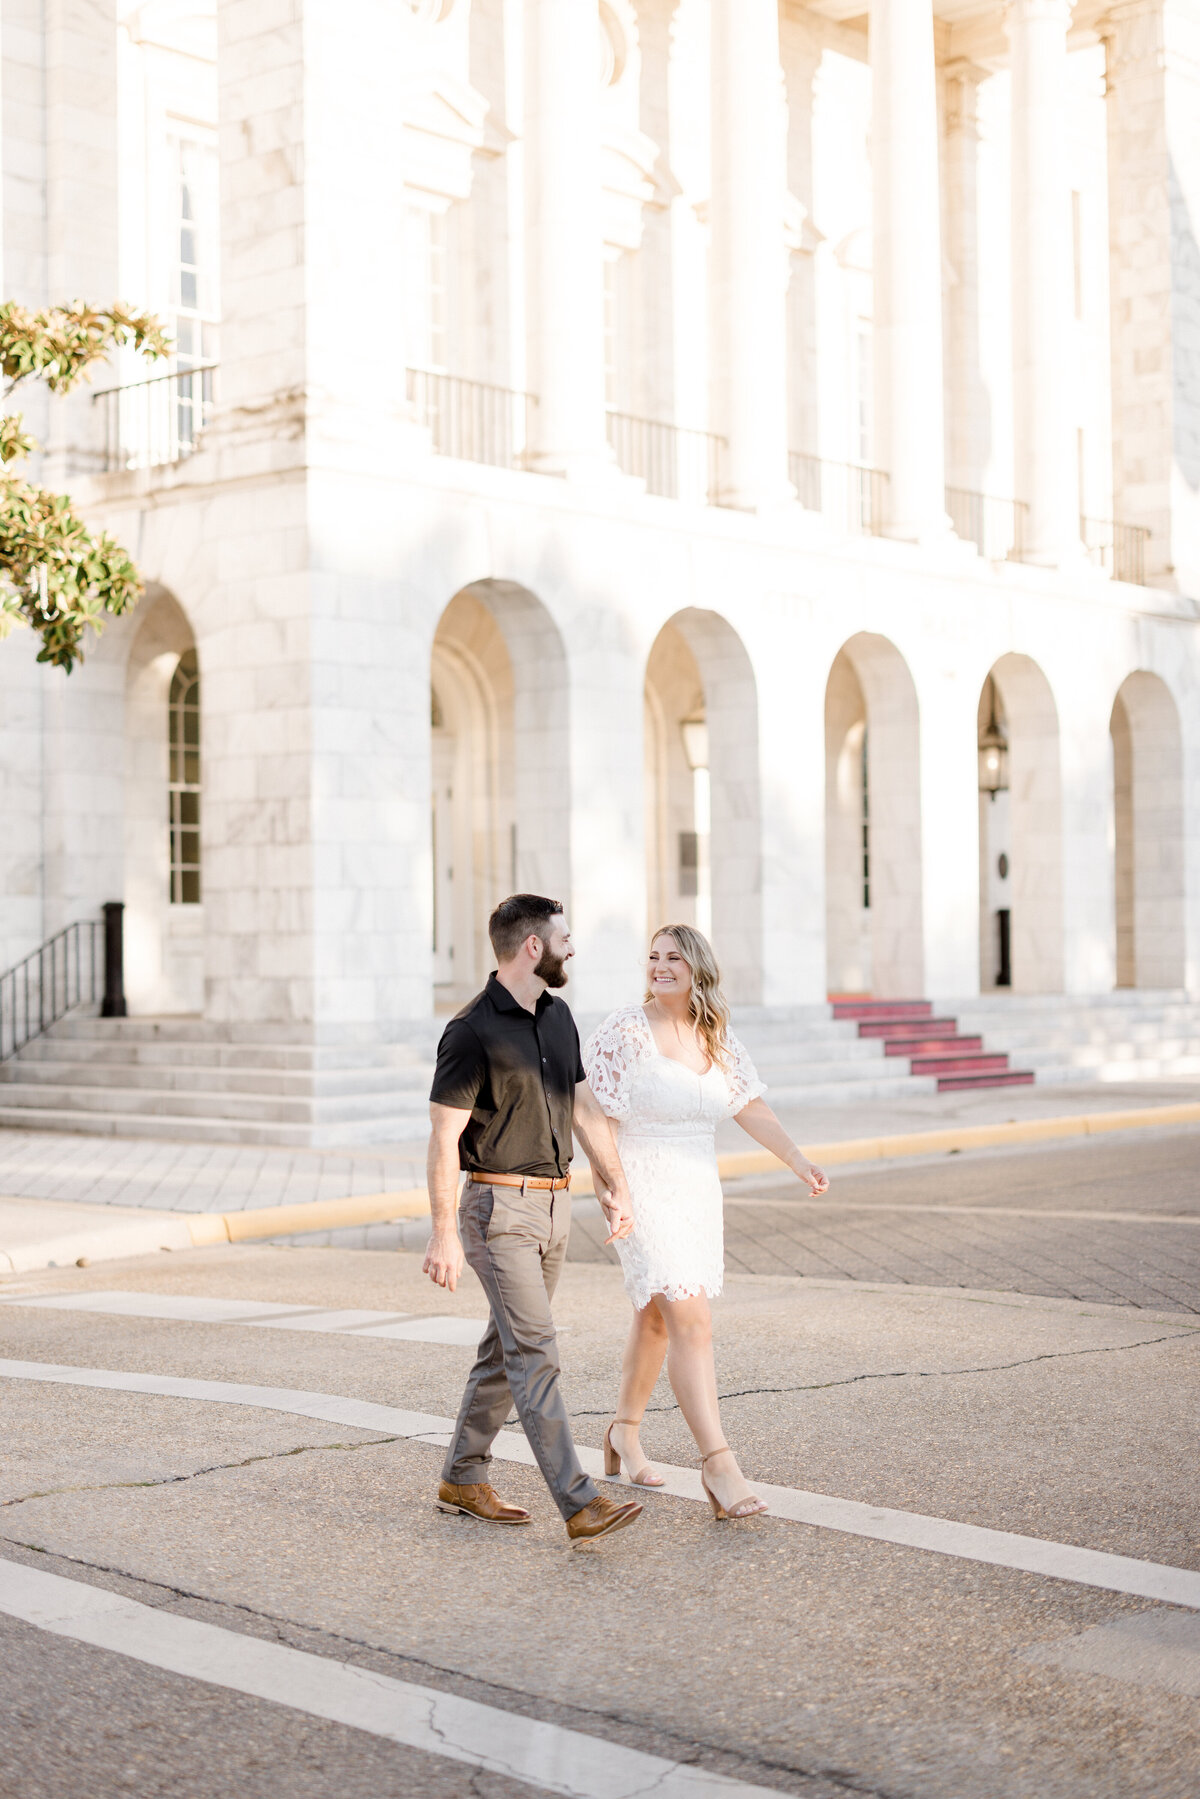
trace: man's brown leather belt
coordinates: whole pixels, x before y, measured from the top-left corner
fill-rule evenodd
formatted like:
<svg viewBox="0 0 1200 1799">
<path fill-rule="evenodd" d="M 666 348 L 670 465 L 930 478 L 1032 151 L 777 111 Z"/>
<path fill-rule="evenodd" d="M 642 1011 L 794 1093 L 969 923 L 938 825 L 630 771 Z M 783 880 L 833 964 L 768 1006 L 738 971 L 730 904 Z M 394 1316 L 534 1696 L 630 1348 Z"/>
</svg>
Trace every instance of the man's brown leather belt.
<svg viewBox="0 0 1200 1799">
<path fill-rule="evenodd" d="M 472 1172 L 469 1177 L 472 1183 L 557 1191 L 570 1187 L 570 1175 L 555 1178 L 479 1172 Z"/>
</svg>

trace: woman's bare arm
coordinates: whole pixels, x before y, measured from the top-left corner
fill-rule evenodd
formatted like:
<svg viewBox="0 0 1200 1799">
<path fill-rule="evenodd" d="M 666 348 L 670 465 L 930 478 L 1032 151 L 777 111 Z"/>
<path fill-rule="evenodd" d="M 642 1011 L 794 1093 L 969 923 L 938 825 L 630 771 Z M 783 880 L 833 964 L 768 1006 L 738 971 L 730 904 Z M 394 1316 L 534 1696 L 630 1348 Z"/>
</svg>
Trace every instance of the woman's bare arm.
<svg viewBox="0 0 1200 1799">
<path fill-rule="evenodd" d="M 822 1170 L 811 1163 L 790 1137 L 769 1105 L 761 1098 L 755 1098 L 735 1115 L 737 1124 L 756 1141 L 773 1154 L 807 1184 L 814 1197 L 828 1190 L 829 1180 Z"/>
</svg>

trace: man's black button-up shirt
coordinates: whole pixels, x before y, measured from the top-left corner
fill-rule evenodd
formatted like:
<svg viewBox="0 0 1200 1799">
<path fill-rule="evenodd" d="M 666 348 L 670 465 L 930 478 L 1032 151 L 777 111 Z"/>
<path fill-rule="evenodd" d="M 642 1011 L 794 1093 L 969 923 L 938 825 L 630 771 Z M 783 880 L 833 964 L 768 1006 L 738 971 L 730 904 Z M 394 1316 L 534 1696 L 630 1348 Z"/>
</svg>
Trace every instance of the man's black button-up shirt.
<svg viewBox="0 0 1200 1799">
<path fill-rule="evenodd" d="M 430 1100 L 457 1109 L 471 1109 L 471 1118 L 460 1140 L 460 1166 L 467 1171 L 551 1177 L 567 1174 L 571 1160 L 574 1089 L 585 1078 L 575 1020 L 565 1002 L 546 991 L 532 1014 L 491 974 L 485 989 L 447 1025 L 440 1042 Z"/>
</svg>

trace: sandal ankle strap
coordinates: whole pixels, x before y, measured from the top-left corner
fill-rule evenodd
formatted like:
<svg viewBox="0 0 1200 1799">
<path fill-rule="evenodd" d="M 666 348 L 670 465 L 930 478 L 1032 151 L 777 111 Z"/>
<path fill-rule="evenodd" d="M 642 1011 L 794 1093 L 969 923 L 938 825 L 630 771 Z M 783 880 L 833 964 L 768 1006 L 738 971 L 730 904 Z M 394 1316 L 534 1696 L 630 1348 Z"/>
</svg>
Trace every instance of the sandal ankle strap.
<svg viewBox="0 0 1200 1799">
<path fill-rule="evenodd" d="M 729 1452 L 729 1444 L 723 1444 L 706 1453 L 702 1453 L 700 1459 L 702 1464 L 720 1453 Z"/>
</svg>

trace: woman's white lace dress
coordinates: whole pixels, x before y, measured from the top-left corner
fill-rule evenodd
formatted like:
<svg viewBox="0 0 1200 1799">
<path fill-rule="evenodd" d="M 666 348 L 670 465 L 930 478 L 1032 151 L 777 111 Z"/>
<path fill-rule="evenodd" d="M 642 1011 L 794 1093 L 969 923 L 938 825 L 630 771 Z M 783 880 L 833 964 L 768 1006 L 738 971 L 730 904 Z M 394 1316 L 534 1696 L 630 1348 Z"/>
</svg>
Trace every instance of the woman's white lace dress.
<svg viewBox="0 0 1200 1799">
<path fill-rule="evenodd" d="M 723 1283 L 723 1202 L 715 1146 L 716 1127 L 766 1090 L 742 1044 L 729 1033 L 731 1064 L 728 1074 L 715 1064 L 702 1076 L 658 1052 L 644 1008 L 633 1004 L 614 1012 L 584 1045 L 584 1063 L 590 1085 L 604 1111 L 615 1122 L 617 1146 L 631 1192 L 635 1227 L 630 1237 L 615 1244 L 623 1267 L 626 1288 L 635 1309 L 643 1309 L 656 1292 L 670 1299 L 719 1294 Z"/>
</svg>

